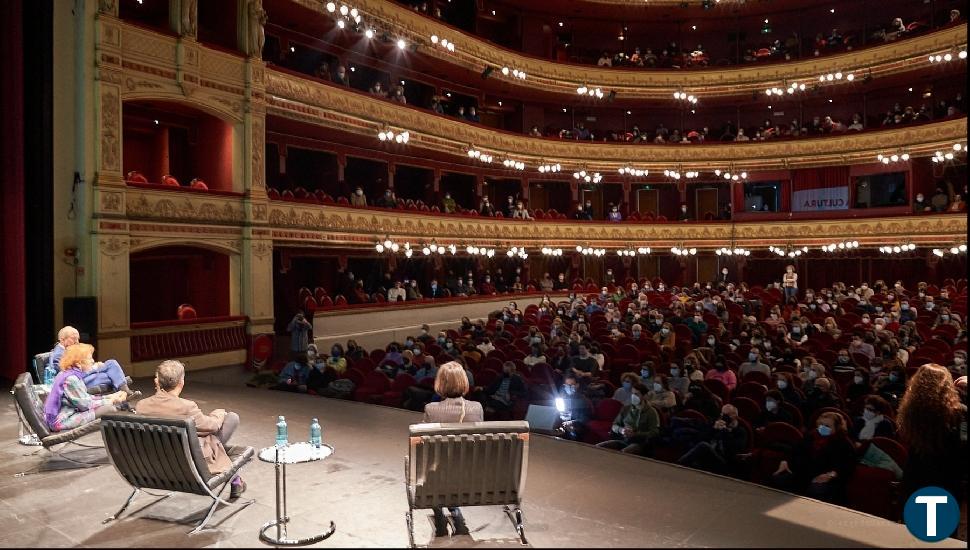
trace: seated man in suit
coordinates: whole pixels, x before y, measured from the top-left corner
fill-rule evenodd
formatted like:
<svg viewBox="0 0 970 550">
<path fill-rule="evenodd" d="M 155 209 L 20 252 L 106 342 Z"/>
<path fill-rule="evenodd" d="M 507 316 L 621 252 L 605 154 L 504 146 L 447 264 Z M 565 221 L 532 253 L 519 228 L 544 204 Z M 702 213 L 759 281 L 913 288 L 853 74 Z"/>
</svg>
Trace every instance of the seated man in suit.
<svg viewBox="0 0 970 550">
<path fill-rule="evenodd" d="M 93 395 L 112 393 L 121 390 L 130 395 L 134 393 L 128 386 L 131 381 L 125 374 L 117 360 L 110 359 L 104 362 L 96 362 L 90 370 L 85 372 L 82 380 L 89 393 Z M 80 339 L 79 331 L 71 326 L 64 326 L 58 333 L 58 342 L 52 350 L 46 369 L 56 376 L 60 370 L 59 365 L 61 357 L 67 348 L 78 343 Z"/>
<path fill-rule="evenodd" d="M 225 446 L 239 425 L 239 415 L 234 412 L 228 412 L 223 409 L 215 409 L 208 415 L 203 414 L 195 402 L 179 397 L 185 385 L 185 371 L 183 363 L 173 360 L 167 360 L 157 366 L 155 378 L 156 394 L 139 402 L 139 414 L 193 420 L 205 460 L 211 473 L 218 474 L 231 468 L 232 464 L 226 451 Z M 231 482 L 230 499 L 237 499 L 246 489 L 246 485 L 240 476 L 235 476 Z"/>
</svg>

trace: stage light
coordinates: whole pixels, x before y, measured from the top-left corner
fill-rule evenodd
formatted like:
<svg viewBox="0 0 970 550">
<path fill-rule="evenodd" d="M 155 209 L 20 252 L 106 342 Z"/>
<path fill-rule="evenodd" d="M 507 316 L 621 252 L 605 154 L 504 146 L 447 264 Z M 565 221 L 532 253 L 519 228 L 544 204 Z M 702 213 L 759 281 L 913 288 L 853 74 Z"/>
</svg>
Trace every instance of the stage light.
<svg viewBox="0 0 970 550">
<path fill-rule="evenodd" d="M 397 44 L 398 49 L 403 50 L 407 47 L 407 43 L 402 39 L 398 39 L 396 44 Z"/>
<path fill-rule="evenodd" d="M 328 12 L 333 13 L 336 11 L 336 6 L 334 2 L 329 2 L 326 4 L 326 8 Z"/>
<path fill-rule="evenodd" d="M 371 39 L 374 37 L 374 31 L 371 29 L 367 29 L 364 34 L 366 38 Z"/>
</svg>

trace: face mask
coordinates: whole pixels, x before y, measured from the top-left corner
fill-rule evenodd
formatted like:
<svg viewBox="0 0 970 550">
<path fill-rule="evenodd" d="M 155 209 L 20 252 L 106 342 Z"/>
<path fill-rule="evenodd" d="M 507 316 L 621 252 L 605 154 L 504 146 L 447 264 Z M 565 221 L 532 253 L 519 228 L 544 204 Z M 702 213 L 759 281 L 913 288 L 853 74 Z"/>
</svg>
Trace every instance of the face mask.
<svg viewBox="0 0 970 550">
<path fill-rule="evenodd" d="M 827 437 L 831 435 L 834 429 L 826 425 L 819 425 L 817 429 L 819 435 L 823 437 Z"/>
<path fill-rule="evenodd" d="M 439 337 L 438 336 L 437 341 L 440 344 L 444 344 L 445 342 L 445 338 L 443 337 Z"/>
<path fill-rule="evenodd" d="M 873 374 L 877 374 L 882 371 L 882 367 L 880 366 L 872 366 L 871 368 L 870 366 L 870 370 Z"/>
<path fill-rule="evenodd" d="M 700 323 L 702 321 L 702 317 L 698 316 L 695 316 L 694 318 L 694 322 L 696 323 Z"/>
<path fill-rule="evenodd" d="M 902 304 L 901 307 L 901 309 L 905 311 L 905 310 L 909 310 L 910 307 L 909 304 Z"/>
<path fill-rule="evenodd" d="M 674 368 L 673 367 L 670 371 L 671 376 L 676 377 L 678 377 L 680 374 L 680 369 Z"/>
<path fill-rule="evenodd" d="M 756 361 L 758 357 L 757 354 L 753 353 L 749 353 L 748 356 L 749 363 L 750 362 L 754 362 Z"/>
<path fill-rule="evenodd" d="M 412 339 L 407 339 L 406 342 L 406 346 L 411 347 L 409 346 L 413 346 L 414 343 Z"/>
<path fill-rule="evenodd" d="M 818 375 L 817 374 L 814 370 L 810 370 L 807 375 L 809 379 L 813 380 L 817 378 Z"/>
<path fill-rule="evenodd" d="M 791 332 L 794 334 L 799 334 L 801 331 L 801 327 L 799 326 L 794 326 L 793 328 L 792 326 Z"/>
<path fill-rule="evenodd" d="M 574 395 L 576 390 L 575 386 L 565 385 L 564 387 L 563 385 L 564 393 L 569 396 Z"/>
<path fill-rule="evenodd" d="M 715 338 L 708 338 L 707 342 L 709 346 L 713 347 L 714 346 L 716 341 Z"/>
<path fill-rule="evenodd" d="M 925 304 L 925 309 L 930 310 L 934 309 L 935 305 L 935 303 L 931 302 Z"/>
<path fill-rule="evenodd" d="M 778 409 L 778 404 L 776 401 L 772 400 L 766 400 L 766 408 L 769 412 L 773 412 Z"/>
<path fill-rule="evenodd" d="M 849 357 L 840 355 L 838 358 L 839 362 L 843 364 L 845 364 L 849 363 Z"/>
<path fill-rule="evenodd" d="M 650 374 L 650 373 L 649 369 L 641 369 L 641 378 L 649 378 Z"/>
<path fill-rule="evenodd" d="M 954 361 L 954 365 L 961 366 L 965 363 L 965 359 L 961 357 L 954 357 L 953 361 Z"/>
<path fill-rule="evenodd" d="M 623 382 L 622 386 L 625 390 L 630 391 L 632 388 L 632 382 L 628 381 L 624 382 Z"/>
<path fill-rule="evenodd" d="M 864 420 L 869 421 L 873 420 L 876 417 L 876 413 L 867 409 L 863 412 L 863 416 Z"/>
<path fill-rule="evenodd" d="M 307 355 L 307 357 L 310 362 L 314 362 L 317 357 L 317 354 L 313 352 L 308 352 Z"/>
<path fill-rule="evenodd" d="M 765 341 L 764 344 L 764 346 L 766 350 L 770 350 L 772 346 L 772 343 L 769 341 Z"/>
<path fill-rule="evenodd" d="M 889 378 L 890 382 L 894 382 L 898 381 L 898 375 L 894 373 L 891 373 L 888 378 Z"/>
<path fill-rule="evenodd" d="M 665 336 L 669 333 L 669 329 L 665 328 L 662 328 L 661 330 L 661 334 Z"/>
<path fill-rule="evenodd" d="M 431 286 L 432 289 L 436 289 L 438 285 L 437 284 L 436 282 L 432 282 L 430 286 Z"/>
<path fill-rule="evenodd" d="M 942 321 L 949 321 L 950 317 L 948 314 L 944 314 L 940 316 Z"/>
<path fill-rule="evenodd" d="M 630 398 L 631 405 L 636 406 L 638 406 L 641 402 L 641 398 L 639 395 L 633 394 Z"/>
<path fill-rule="evenodd" d="M 653 386 L 653 390 L 658 393 L 663 391 L 663 389 L 662 384 L 658 383 L 654 383 Z"/>
<path fill-rule="evenodd" d="M 783 380 L 777 380 L 776 385 L 779 390 L 783 390 L 787 388 L 788 384 L 787 381 Z"/>
<path fill-rule="evenodd" d="M 360 196 L 363 194 L 363 191 L 361 190 L 357 190 L 356 193 L 359 197 Z"/>
</svg>

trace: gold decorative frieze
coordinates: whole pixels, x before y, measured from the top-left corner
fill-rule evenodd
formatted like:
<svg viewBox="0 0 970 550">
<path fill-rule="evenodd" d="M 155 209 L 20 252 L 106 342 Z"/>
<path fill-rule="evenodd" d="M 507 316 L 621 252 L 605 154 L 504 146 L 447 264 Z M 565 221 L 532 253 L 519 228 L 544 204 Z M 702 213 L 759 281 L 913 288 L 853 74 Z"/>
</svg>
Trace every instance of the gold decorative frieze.
<svg viewBox="0 0 970 550">
<path fill-rule="evenodd" d="M 384 124 L 407 129 L 411 132 L 410 146 L 449 152 L 467 160 L 466 148 L 472 143 L 476 148 L 499 154 L 508 154 L 528 163 L 559 163 L 571 167 L 584 163 L 588 170 L 611 171 L 630 164 L 657 171 L 679 165 L 684 170 L 704 170 L 714 166 L 733 166 L 750 170 L 783 169 L 801 167 L 871 163 L 878 153 L 903 147 L 913 156 L 930 154 L 940 148 L 966 138 L 966 118 L 882 131 L 844 134 L 819 138 L 726 144 L 651 145 L 586 142 L 538 138 L 475 126 L 449 117 L 438 116 L 340 87 L 320 83 L 268 69 L 266 73 L 267 113 L 363 135 L 374 136 Z"/>
<path fill-rule="evenodd" d="M 564 220 L 560 222 L 522 222 L 511 220 L 498 221 L 482 218 L 460 218 L 418 214 L 414 212 L 366 210 L 342 207 L 307 205 L 273 201 L 269 205 L 268 225 L 273 228 L 298 230 L 291 234 L 274 231 L 274 238 L 294 244 L 324 246 L 345 245 L 370 247 L 375 240 L 391 236 L 397 241 L 454 243 L 462 247 L 467 245 L 526 246 L 575 246 L 578 242 L 591 246 L 620 247 L 632 245 L 661 247 L 674 245 L 713 249 L 734 241 L 737 246 L 766 246 L 783 242 L 798 246 L 815 246 L 849 238 L 863 242 L 882 244 L 903 238 L 926 245 L 948 243 L 966 233 L 967 222 L 966 215 L 945 215 L 837 220 L 803 220 L 726 223 L 585 223 Z"/>
<path fill-rule="evenodd" d="M 226 197 L 196 193 L 185 193 L 157 191 L 129 188 L 127 193 L 126 212 L 129 219 L 156 219 L 172 221 L 187 221 L 216 224 L 240 224 L 246 219 L 241 198 Z"/>
<path fill-rule="evenodd" d="M 759 92 L 786 81 L 803 81 L 817 79 L 819 74 L 870 69 L 875 77 L 903 72 L 925 62 L 926 56 L 966 43 L 967 28 L 965 24 L 936 31 L 921 36 L 845 53 L 791 62 L 726 68 L 708 68 L 700 70 L 621 70 L 582 65 L 557 63 L 549 60 L 528 56 L 502 48 L 387 0 L 356 0 L 354 4 L 364 15 L 365 19 L 379 22 L 412 43 L 427 44 L 431 35 L 452 37 L 456 44 L 456 52 L 442 52 L 440 48 L 424 48 L 421 52 L 478 73 L 486 66 L 516 68 L 527 73 L 527 79 L 510 79 L 513 86 L 574 95 L 576 88 L 583 85 L 616 91 L 622 97 L 640 99 L 670 99 L 675 91 L 687 89 L 696 96 L 703 97 Z M 326 14 L 326 2 L 318 0 L 292 0 L 306 8 Z"/>
</svg>

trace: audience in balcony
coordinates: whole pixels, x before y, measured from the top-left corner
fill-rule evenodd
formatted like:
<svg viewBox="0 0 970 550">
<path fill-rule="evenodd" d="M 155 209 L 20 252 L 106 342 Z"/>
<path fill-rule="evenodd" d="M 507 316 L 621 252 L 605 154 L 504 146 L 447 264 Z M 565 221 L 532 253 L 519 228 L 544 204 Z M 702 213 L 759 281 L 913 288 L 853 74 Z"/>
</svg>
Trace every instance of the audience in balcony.
<svg viewBox="0 0 970 550">
<path fill-rule="evenodd" d="M 445 194 L 441 204 L 442 212 L 447 213 L 455 213 L 457 208 L 455 200 L 451 196 L 450 192 L 445 192 Z"/>
<path fill-rule="evenodd" d="M 532 220 L 533 218 L 525 208 L 522 201 L 518 201 L 515 208 L 512 213 L 512 218 L 517 219 L 528 220 Z"/>
<path fill-rule="evenodd" d="M 383 87 L 382 82 L 378 80 L 374 82 L 368 91 L 372 95 L 380 97 L 385 98 L 387 97 L 387 93 Z"/>
<path fill-rule="evenodd" d="M 350 199 L 350 205 L 357 207 L 367 207 L 367 199 L 361 186 L 357 186 L 354 193 Z"/>
<path fill-rule="evenodd" d="M 345 66 L 341 64 L 337 68 L 333 78 L 333 82 L 346 86 L 350 86 L 349 76 L 347 70 Z"/>
</svg>

